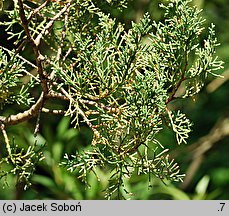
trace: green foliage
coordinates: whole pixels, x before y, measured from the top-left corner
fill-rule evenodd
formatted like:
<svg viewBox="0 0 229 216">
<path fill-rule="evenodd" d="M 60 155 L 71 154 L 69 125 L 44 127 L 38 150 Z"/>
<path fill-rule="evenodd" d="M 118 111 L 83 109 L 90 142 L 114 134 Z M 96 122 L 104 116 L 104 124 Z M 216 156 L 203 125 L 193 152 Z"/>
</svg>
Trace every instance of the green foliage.
<svg viewBox="0 0 229 216">
<path fill-rule="evenodd" d="M 24 189 L 31 185 L 31 178 L 34 174 L 35 168 L 39 162 L 40 161 L 44 159 L 43 154 L 40 147 L 35 144 L 33 146 L 29 146 L 27 150 L 26 150 L 22 148 L 19 153 L 19 147 L 14 144 L 16 143 L 12 143 L 11 146 L 7 146 L 8 154 L 7 156 L 2 158 L 0 162 L 0 169 L 1 167 L 0 177 L 1 181 L 2 179 L 4 180 L 4 184 L 7 185 L 8 180 L 7 179 L 9 174 L 17 175 L 18 180 L 17 178 L 18 183 L 24 185 Z"/>
<path fill-rule="evenodd" d="M 215 57 L 215 49 L 218 45 L 214 30 L 214 25 L 210 26 L 208 32 L 204 32 L 203 20 L 200 16 L 200 11 L 195 7 L 188 7 L 189 1 L 173 0 L 167 5 L 160 5 L 165 11 L 164 22 L 157 22 L 151 20 L 149 14 L 145 14 L 139 23 L 133 23 L 127 31 L 123 24 L 119 23 L 103 10 L 109 3 L 111 8 L 125 6 L 124 1 L 70 1 L 46 1 L 39 4 L 14 0 L 14 10 L 5 11 L 10 21 L 1 23 L 8 26 L 7 30 L 11 38 L 15 38 L 18 48 L 12 52 L 0 46 L 1 70 L 0 102 L 3 108 L 7 103 L 15 103 L 29 105 L 33 102 L 33 106 L 21 113 L 11 116 L 0 116 L 0 120 L 2 131 L 7 148 L 8 157 L 2 158 L 1 163 L 8 162 L 9 155 L 12 166 L 19 172 L 9 171 L 5 174 L 13 173 L 23 177 L 27 185 L 38 161 L 42 158 L 40 153 L 36 152 L 30 147 L 26 153 L 16 154 L 17 150 L 10 144 L 4 127 L 36 117 L 35 136 L 38 132 L 41 112 L 45 112 L 70 116 L 72 128 L 81 128 L 85 123 L 94 135 L 88 148 L 75 148 L 76 154 L 66 152 L 63 159 L 61 153 L 56 157 L 60 160 L 60 165 L 71 172 L 77 172 L 81 180 L 88 186 L 88 173 L 94 173 L 99 182 L 98 170 L 109 170 L 109 184 L 106 188 L 106 198 L 119 198 L 126 197 L 125 193 L 130 193 L 126 187 L 126 179 L 130 178 L 135 174 L 140 175 L 147 174 L 150 180 L 152 175 L 164 181 L 182 181 L 184 174 L 180 174 L 180 168 L 168 154 L 169 149 L 165 148 L 163 143 L 158 142 L 157 135 L 163 131 L 165 125 L 171 128 L 179 144 L 187 142 L 192 124 L 181 110 L 172 110 L 169 105 L 174 99 L 190 97 L 198 93 L 203 86 L 207 76 L 222 67 L 222 62 Z M 59 110 L 47 109 L 46 105 L 50 99 L 67 101 L 67 109 L 63 107 Z M 35 65 L 20 54 L 25 47 L 33 52 Z M 34 88 L 40 93 L 40 97 L 31 95 Z M 55 151 L 60 152 L 63 146 L 58 144 Z M 30 76 L 30 82 L 23 80 L 25 75 Z M 41 50 L 41 43 L 45 43 L 46 51 Z M 24 169 L 15 161 L 25 164 Z M 184 92 L 177 96 L 182 87 Z M 29 155 L 31 160 L 23 161 Z M 36 71 L 35 75 L 31 74 L 32 69 Z M 35 162 L 31 161 L 34 155 Z M 25 168 L 26 174 L 22 173 Z"/>
<path fill-rule="evenodd" d="M 28 83 L 26 87 L 21 81 L 21 77 L 27 73 L 25 69 L 25 62 L 24 62 L 15 55 L 12 55 L 12 52 L 8 53 L 10 56 L 10 61 L 8 61 L 7 56 L 4 50 L 0 49 L 0 69 L 1 67 L 0 76 L 0 108 L 2 109 L 4 105 L 13 103 L 29 105 L 33 102 L 33 98 L 30 96 L 29 92 L 29 88 L 33 87 L 33 82 Z"/>
</svg>

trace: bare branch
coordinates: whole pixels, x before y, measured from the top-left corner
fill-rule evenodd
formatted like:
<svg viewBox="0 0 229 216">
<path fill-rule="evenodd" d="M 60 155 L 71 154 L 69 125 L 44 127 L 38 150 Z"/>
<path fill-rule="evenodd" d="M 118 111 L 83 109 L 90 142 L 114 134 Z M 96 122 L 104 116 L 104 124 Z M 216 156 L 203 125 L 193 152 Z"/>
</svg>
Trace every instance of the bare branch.
<svg viewBox="0 0 229 216">
<path fill-rule="evenodd" d="M 0 126 L 4 139 L 6 144 L 6 148 L 9 156 L 10 156 L 11 161 L 14 163 L 15 162 L 13 157 L 12 156 L 11 149 L 8 136 L 5 129 L 5 125 L 1 122 L 3 121 L 0 121 Z"/>
<path fill-rule="evenodd" d="M 44 93 L 42 92 L 39 98 L 35 104 L 29 109 L 23 112 L 24 113 L 19 113 L 15 115 L 11 115 L 7 117 L 0 116 L 0 120 L 3 124 L 8 125 L 14 125 L 30 119 L 33 117 L 37 116 L 39 112 L 40 107 L 42 107 L 44 103 Z"/>
<path fill-rule="evenodd" d="M 70 6 L 70 3 L 69 3 L 65 5 L 61 11 L 60 9 L 60 12 L 55 15 L 47 24 L 37 37 L 34 42 L 36 45 L 37 47 L 40 44 L 41 38 L 45 35 L 49 33 L 49 31 L 53 25 L 56 20 L 59 19 L 62 14 L 65 13 Z"/>
<path fill-rule="evenodd" d="M 63 115 L 67 112 L 66 111 L 62 110 L 51 110 L 46 108 L 42 108 L 42 112 L 47 113 L 59 115 Z"/>
<path fill-rule="evenodd" d="M 33 51 L 35 55 L 36 60 L 36 64 L 38 71 L 39 76 L 41 80 L 41 84 L 44 94 L 47 94 L 48 90 L 47 81 L 43 70 L 42 63 L 42 56 L 38 47 L 39 44 L 35 43 L 35 42 L 30 33 L 28 26 L 28 21 L 25 15 L 25 13 L 23 4 L 22 0 L 18 0 L 19 7 L 19 11 L 22 24 L 23 27 L 27 37 L 31 44 L 33 49 Z"/>
<path fill-rule="evenodd" d="M 24 7 L 23 4 L 22 0 L 18 0 L 19 8 L 19 12 L 22 24 L 23 27 L 25 32 L 28 39 L 34 48 L 34 46 L 36 46 L 32 37 L 29 30 L 28 25 L 28 21 L 25 15 Z"/>
<path fill-rule="evenodd" d="M 52 0 L 46 0 L 46 1 L 34 10 L 32 11 L 28 18 L 28 22 L 30 22 L 34 15 L 40 12 L 40 10 L 41 10 Z"/>
<path fill-rule="evenodd" d="M 66 34 L 67 27 L 68 23 L 70 8 L 70 3 L 66 4 L 68 5 L 67 12 L 65 15 L 63 27 L 63 29 L 61 33 L 61 39 L 59 47 L 58 47 L 56 59 L 57 60 L 59 61 L 62 53 L 62 48 L 64 45 L 64 41 Z M 51 79 L 53 78 L 52 74 L 51 77 L 50 75 Z"/>
</svg>

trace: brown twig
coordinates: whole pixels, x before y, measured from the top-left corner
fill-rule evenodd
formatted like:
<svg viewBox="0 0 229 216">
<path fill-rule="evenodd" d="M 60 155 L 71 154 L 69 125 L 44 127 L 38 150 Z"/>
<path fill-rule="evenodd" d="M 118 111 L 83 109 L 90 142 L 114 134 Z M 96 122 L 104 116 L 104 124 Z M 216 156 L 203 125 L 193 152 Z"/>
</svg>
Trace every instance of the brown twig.
<svg viewBox="0 0 229 216">
<path fill-rule="evenodd" d="M 50 1 L 51 0 L 46 0 L 45 2 L 38 7 L 32 11 L 28 18 L 28 24 L 30 22 L 34 15 L 40 12 L 40 10 L 42 10 Z"/>
<path fill-rule="evenodd" d="M 46 108 L 42 108 L 42 112 L 47 113 L 59 115 L 63 115 L 67 112 L 66 111 L 62 110 L 51 110 Z"/>
<path fill-rule="evenodd" d="M 29 109 L 21 113 L 19 113 L 15 115 L 11 115 L 7 117 L 0 116 L 0 121 L 5 125 L 14 125 L 30 119 L 33 117 L 37 116 L 39 112 L 39 109 L 43 106 L 44 102 L 44 93 L 42 92 L 39 98 L 35 104 Z"/>
<path fill-rule="evenodd" d="M 70 3 L 66 4 L 62 9 L 63 10 L 58 11 L 60 12 L 56 14 L 47 24 L 39 34 L 37 37 L 34 42 L 37 47 L 40 44 L 41 38 L 45 35 L 49 33 L 49 31 L 53 25 L 56 20 L 59 19 L 62 14 L 65 13 L 70 6 Z M 22 0 L 18 0 L 20 1 Z"/>
<path fill-rule="evenodd" d="M 10 145 L 8 136 L 5 129 L 5 123 L 4 125 L 2 121 L 0 121 L 0 126 L 4 139 L 6 144 L 6 148 L 9 156 L 13 164 L 14 162 L 15 164 L 14 158 L 12 156 Z"/>
<path fill-rule="evenodd" d="M 36 60 L 36 64 L 38 72 L 41 82 L 42 89 L 45 95 L 46 94 L 48 93 L 48 87 L 46 77 L 43 70 L 42 63 L 42 56 L 39 49 L 38 44 L 34 40 L 31 35 L 30 32 L 28 25 L 28 21 L 25 15 L 24 7 L 23 4 L 22 0 L 18 0 L 19 10 L 20 17 L 22 24 L 23 27 L 26 34 L 27 38 L 32 46 L 33 51 L 35 55 Z"/>
<path fill-rule="evenodd" d="M 175 87 L 176 88 L 173 88 L 172 92 L 168 99 L 167 98 L 166 104 L 167 104 L 174 99 L 174 97 L 176 93 L 180 86 L 181 86 L 182 82 L 186 80 L 185 73 L 187 69 L 188 63 L 188 59 L 187 52 L 185 49 L 184 58 L 184 67 L 182 71 L 180 80 L 178 82 Z"/>
<path fill-rule="evenodd" d="M 108 112 L 117 113 L 121 112 L 119 108 L 109 107 L 111 106 L 106 106 L 102 103 L 90 100 L 82 99 L 78 99 L 78 100 L 81 104 L 85 104 L 90 105 L 96 107 L 98 107 Z M 68 101 L 72 99 L 70 95 L 62 88 L 61 89 L 61 90 L 64 95 L 60 94 L 62 93 L 51 92 L 46 95 L 46 98 L 54 98 L 63 100 L 67 100 Z"/>
<path fill-rule="evenodd" d="M 57 53 L 56 60 L 59 61 L 62 53 L 62 49 L 64 45 L 64 40 L 66 36 L 66 32 L 68 23 L 70 8 L 70 2 L 66 5 L 68 5 L 64 19 L 63 29 L 61 33 L 61 37 L 60 44 L 58 48 Z M 51 74 L 50 78 L 51 76 L 51 80 L 53 78 Z"/>
</svg>

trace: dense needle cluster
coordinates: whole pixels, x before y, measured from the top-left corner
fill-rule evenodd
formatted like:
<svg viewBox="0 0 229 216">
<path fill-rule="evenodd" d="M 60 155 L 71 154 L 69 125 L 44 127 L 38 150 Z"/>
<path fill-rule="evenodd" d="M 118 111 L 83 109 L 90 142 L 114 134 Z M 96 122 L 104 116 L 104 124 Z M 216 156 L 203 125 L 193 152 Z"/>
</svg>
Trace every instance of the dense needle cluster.
<svg viewBox="0 0 229 216">
<path fill-rule="evenodd" d="M 167 150 L 156 138 L 166 124 L 174 133 L 178 144 L 186 143 L 190 133 L 192 124 L 181 110 L 173 110 L 169 104 L 176 99 L 193 96 L 200 91 L 208 75 L 222 67 L 222 62 L 215 57 L 215 48 L 218 44 L 215 35 L 213 24 L 205 31 L 204 21 L 200 16 L 200 11 L 195 7 L 187 6 L 191 1 L 172 0 L 166 5 L 161 5 L 165 12 L 164 21 L 158 23 L 152 20 L 149 14 L 145 14 L 139 23 L 135 23 L 128 29 L 105 12 L 104 8 L 109 7 L 113 8 L 125 6 L 125 1 L 74 0 L 60 1 L 43 0 L 36 3 L 28 1 L 14 0 L 14 6 L 12 10 L 4 11 L 9 19 L 1 24 L 6 26 L 10 38 L 15 40 L 16 49 L 12 50 L 0 46 L 0 108 L 3 109 L 10 104 L 16 103 L 20 106 L 27 107 L 24 111 L 6 116 L 0 116 L 0 123 L 7 154 L 1 157 L 0 166 L 5 163 L 11 164 L 13 169 L 1 171 L 0 175 L 1 179 L 11 173 L 19 175 L 19 181 L 25 181 L 28 186 L 29 180 L 40 160 L 46 159 L 42 156 L 42 149 L 35 144 L 27 149 L 18 151 L 16 143 L 9 138 L 6 130 L 9 126 L 34 118 L 38 120 L 35 126 L 35 136 L 41 123 L 39 119 L 43 112 L 53 114 L 59 114 L 71 117 L 73 127 L 78 128 L 84 123 L 91 129 L 93 136 L 90 146 L 85 150 L 80 150 L 74 155 L 66 155 L 59 164 L 72 172 L 77 170 L 81 179 L 87 184 L 87 173 L 92 172 L 96 173 L 97 168 L 110 169 L 110 184 L 106 191 L 106 196 L 110 198 L 120 193 L 121 188 L 125 188 L 124 179 L 129 178 L 135 173 L 140 174 L 154 175 L 162 180 L 181 181 L 184 175 L 180 173 L 179 167 L 169 155 Z M 68 106 L 59 110 L 52 110 L 45 107 L 49 100 L 64 100 Z M 30 49 L 33 54 L 33 61 L 22 55 L 25 48 Z M 33 95 L 33 88 L 38 89 L 39 95 Z M 45 45 L 47 50 L 41 49 Z"/>
</svg>

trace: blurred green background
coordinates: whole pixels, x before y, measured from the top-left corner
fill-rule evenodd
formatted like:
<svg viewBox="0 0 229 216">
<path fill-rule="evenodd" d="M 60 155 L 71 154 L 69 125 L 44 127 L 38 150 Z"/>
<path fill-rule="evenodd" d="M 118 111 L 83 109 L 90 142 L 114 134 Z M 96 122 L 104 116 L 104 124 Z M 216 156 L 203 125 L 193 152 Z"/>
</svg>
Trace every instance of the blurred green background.
<svg viewBox="0 0 229 216">
<path fill-rule="evenodd" d="M 206 85 L 199 95 L 194 98 L 184 100 L 171 104 L 183 110 L 194 123 L 193 130 L 187 145 L 177 146 L 175 139 L 174 134 L 166 130 L 158 138 L 163 144 L 171 149 L 171 154 L 175 157 L 186 177 L 183 183 L 174 183 L 166 182 L 166 186 L 160 180 L 152 178 L 149 184 L 148 176 L 134 176 L 126 182 L 127 189 L 133 193 L 125 198 L 131 199 L 229 199 L 229 105 L 228 101 L 229 89 L 229 60 L 229 7 L 228 0 L 194 0 L 192 4 L 204 9 L 202 14 L 206 19 L 206 28 L 212 21 L 216 26 L 216 30 L 217 36 L 221 45 L 217 50 L 217 54 L 225 63 L 225 68 L 217 73 L 224 75 L 225 79 L 210 77 L 207 81 Z M 20 185 L 15 186 L 16 180 L 14 176 L 9 176 L 7 180 L 9 185 L 4 185 L 4 178 L 0 183 L 0 199 L 104 199 L 104 190 L 108 184 L 107 178 L 110 175 L 103 170 L 97 169 L 100 181 L 92 174 L 87 177 L 91 186 L 87 187 L 77 179 L 77 173 L 69 173 L 63 168 L 58 166 L 59 161 L 62 159 L 65 153 L 74 154 L 77 149 L 86 149 L 91 140 L 92 135 L 86 126 L 82 126 L 80 130 L 72 129 L 69 118 L 65 117 L 50 116 L 46 114 L 42 114 L 41 119 L 41 126 L 40 133 L 36 139 L 38 144 L 45 144 L 44 151 L 45 160 L 39 164 L 32 179 L 32 186 L 26 191 L 22 190 Z M 129 26 L 132 20 L 138 21 L 145 12 L 149 12 L 153 19 L 158 20 L 163 19 L 163 14 L 157 5 L 162 2 L 165 3 L 165 0 L 131 0 L 124 12 L 113 11 L 112 15 Z M 18 146 L 26 148 L 35 142 L 33 134 L 35 120 L 34 120 L 15 126 L 8 128 L 9 137 L 13 137 Z M 0 27 L 0 44 L 10 49 L 14 46 L 11 41 L 6 40 L 6 34 L 3 27 Z M 19 107 L 10 106 L 0 112 L 1 115 L 6 115 Z M 11 7 L 12 0 L 5 0 L 4 5 L 5 9 Z M 5 144 L 0 139 L 0 158 Z M 63 105 L 50 103 L 49 106 L 63 106 Z M 0 19 L 4 21 L 5 17 L 1 12 Z M 3 165 L 0 169 L 4 169 Z"/>
</svg>

